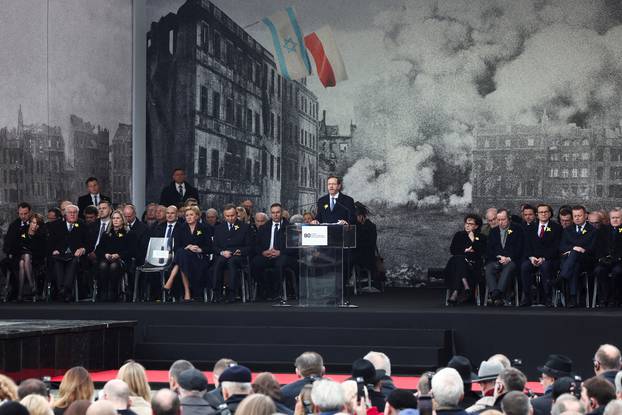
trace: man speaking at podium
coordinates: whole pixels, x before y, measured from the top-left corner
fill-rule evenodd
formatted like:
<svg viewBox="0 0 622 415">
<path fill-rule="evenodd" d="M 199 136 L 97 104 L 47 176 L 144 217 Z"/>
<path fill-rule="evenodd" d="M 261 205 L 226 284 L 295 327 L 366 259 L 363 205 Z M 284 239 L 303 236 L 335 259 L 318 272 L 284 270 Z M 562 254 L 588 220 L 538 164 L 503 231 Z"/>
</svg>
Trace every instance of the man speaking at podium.
<svg viewBox="0 0 622 415">
<path fill-rule="evenodd" d="M 356 224 L 355 207 L 353 198 L 346 195 L 340 192 L 341 188 L 341 181 L 338 177 L 330 175 L 327 180 L 327 184 L 328 194 L 323 196 L 318 199 L 316 220 L 312 222 L 313 224 L 326 223 L 338 223 L 343 225 L 348 224 Z"/>
</svg>

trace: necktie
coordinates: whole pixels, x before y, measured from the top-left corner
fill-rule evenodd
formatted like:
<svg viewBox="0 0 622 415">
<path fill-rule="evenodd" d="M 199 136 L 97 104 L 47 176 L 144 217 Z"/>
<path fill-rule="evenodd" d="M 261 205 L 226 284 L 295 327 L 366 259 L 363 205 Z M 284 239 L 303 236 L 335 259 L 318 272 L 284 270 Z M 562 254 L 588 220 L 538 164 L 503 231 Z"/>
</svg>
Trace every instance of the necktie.
<svg viewBox="0 0 622 415">
<path fill-rule="evenodd" d="M 98 195 L 96 195 L 94 196 L 95 206 L 98 206 L 99 202 L 99 198 Z"/>
<path fill-rule="evenodd" d="M 232 226 L 229 222 L 228 226 L 228 230 L 231 231 L 232 230 Z"/>
<path fill-rule="evenodd" d="M 506 230 L 502 232 L 501 239 L 502 248 L 506 248 L 505 247 L 507 236 L 507 230 Z"/>
<path fill-rule="evenodd" d="M 330 210 L 333 211 L 335 204 L 335 200 L 332 196 L 330 199 Z"/>
<path fill-rule="evenodd" d="M 169 224 L 168 227 L 166 235 L 167 241 L 167 245 L 169 249 L 169 251 L 172 246 L 172 237 L 171 239 L 172 231 L 172 224 Z"/>
<path fill-rule="evenodd" d="M 270 249 L 274 249 L 274 248 L 276 241 L 276 236 L 279 229 L 279 225 L 280 224 L 276 223 L 273 228 L 272 238 L 271 240 Z"/>
<path fill-rule="evenodd" d="M 580 234 L 581 232 L 581 226 L 578 226 L 577 224 L 577 231 L 576 229 L 577 234 Z"/>
<path fill-rule="evenodd" d="M 98 236 L 95 246 L 96 247 L 97 247 L 101 240 L 102 235 L 103 235 L 106 229 L 106 223 L 102 222 L 101 223 L 100 230 Z"/>
<path fill-rule="evenodd" d="M 544 233 L 545 225 L 543 224 L 541 224 L 540 227 L 539 237 L 542 238 L 544 237 Z"/>
<path fill-rule="evenodd" d="M 73 229 L 74 225 L 72 223 L 68 223 L 68 230 L 70 233 Z"/>
<path fill-rule="evenodd" d="M 184 193 L 183 191 L 183 187 L 180 183 L 180 185 L 178 185 L 178 192 L 181 197 L 183 197 Z"/>
</svg>

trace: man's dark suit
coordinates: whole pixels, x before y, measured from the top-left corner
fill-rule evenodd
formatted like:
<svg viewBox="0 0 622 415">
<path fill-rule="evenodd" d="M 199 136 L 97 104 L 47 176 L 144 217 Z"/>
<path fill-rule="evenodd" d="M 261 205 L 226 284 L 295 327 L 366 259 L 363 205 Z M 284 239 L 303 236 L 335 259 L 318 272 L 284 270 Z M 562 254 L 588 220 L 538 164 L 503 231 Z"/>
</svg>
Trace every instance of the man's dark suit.
<svg viewBox="0 0 622 415">
<path fill-rule="evenodd" d="M 79 216 L 80 218 L 84 218 L 84 211 L 87 206 L 94 205 L 93 199 L 91 194 L 85 194 L 87 195 L 80 196 L 78 199 Z M 111 198 L 108 196 L 103 195 L 100 193 L 98 197 L 99 198 L 99 202 L 103 201 L 107 201 L 111 203 Z"/>
<path fill-rule="evenodd" d="M 249 225 L 237 220 L 230 228 L 229 223 L 225 221 L 214 228 L 214 241 L 213 239 L 214 251 L 216 256 L 213 267 L 214 288 L 217 294 L 222 283 L 225 269 L 229 270 L 229 300 L 235 299 L 239 271 L 242 267 L 248 261 L 248 257 L 252 250 L 252 231 Z M 227 259 L 219 253 L 223 251 L 235 252 L 236 250 L 240 250 L 240 255 L 234 255 Z"/>
<path fill-rule="evenodd" d="M 270 220 L 258 229 L 255 240 L 255 252 L 256 256 L 252 259 L 251 266 L 251 272 L 254 278 L 258 283 L 260 290 L 268 297 L 272 297 L 279 292 L 278 288 L 283 280 L 283 272 L 285 267 L 295 268 L 296 263 L 295 252 L 287 251 L 285 240 L 286 229 L 289 224 L 287 220 L 283 219 L 274 235 L 274 240 L 273 249 L 280 251 L 279 257 L 270 258 L 264 257 L 261 253 L 271 248 L 269 247 L 274 229 L 274 222 Z M 266 270 L 269 268 L 273 268 L 276 274 L 272 280 L 268 280 Z"/>
<path fill-rule="evenodd" d="M 562 230 L 561 226 L 555 222 L 549 221 L 547 224 L 533 223 L 529 226 L 524 226 L 524 253 L 521 268 L 521 275 L 523 295 L 528 305 L 531 301 L 531 288 L 534 283 L 534 277 L 536 270 L 540 270 L 545 297 L 548 304 L 551 293 L 551 284 L 554 279 L 555 273 L 559 266 L 559 246 L 561 238 Z M 529 259 L 530 257 L 543 258 L 546 260 L 538 267 L 534 266 Z"/>
<path fill-rule="evenodd" d="M 594 247 L 594 257 L 597 262 L 594 273 L 597 278 L 598 282 L 599 304 L 605 305 L 607 301 L 613 302 L 619 300 L 618 296 L 622 277 L 622 227 L 613 227 L 609 225 L 603 225 L 596 231 Z M 613 288 L 613 295 L 610 294 Z"/>
<path fill-rule="evenodd" d="M 27 230 L 29 225 L 28 222 L 22 223 L 21 219 L 18 218 L 11 222 L 4 237 L 3 248 L 4 253 L 8 256 L 12 255 L 16 255 L 19 247 L 19 238 L 22 233 Z"/>
<path fill-rule="evenodd" d="M 171 183 L 162 189 L 160 200 L 160 205 L 169 206 L 174 205 L 180 207 L 187 199 L 192 198 L 196 199 L 200 205 L 199 193 L 197 189 L 192 186 L 187 182 L 184 181 L 185 194 L 181 196 L 178 190 L 177 184 L 175 182 L 171 182 Z"/>
<path fill-rule="evenodd" d="M 330 195 L 325 195 L 319 198 L 317 202 L 317 214 L 316 219 L 321 223 L 336 223 L 340 220 L 344 220 L 351 224 L 356 224 L 356 220 L 354 199 L 340 192 L 338 196 L 335 200 L 334 206 L 332 210 L 330 208 Z"/>
<path fill-rule="evenodd" d="M 534 415 L 550 415 L 553 402 L 552 390 L 552 386 L 546 387 L 545 393 L 541 396 L 531 400 L 532 408 L 533 406 Z"/>
<path fill-rule="evenodd" d="M 150 236 L 149 229 L 145 223 L 136 218 L 133 224 L 129 225 L 128 237 L 131 243 L 130 252 L 130 256 L 135 259 L 135 265 L 143 265 Z"/>
<path fill-rule="evenodd" d="M 50 228 L 50 245 L 52 251 L 58 251 L 59 254 L 53 256 L 57 288 L 60 296 L 64 296 L 65 300 L 70 299 L 74 279 L 77 275 L 80 259 L 74 256 L 75 252 L 81 248 L 85 249 L 87 254 L 90 244 L 88 231 L 84 222 L 80 220 L 74 224 L 72 230 L 68 230 L 68 226 L 67 222 L 58 220 Z"/>
<path fill-rule="evenodd" d="M 512 223 L 507 229 L 507 233 L 505 245 L 502 244 L 500 227 L 493 228 L 490 232 L 487 244 L 486 264 L 485 269 L 486 280 L 489 290 L 492 294 L 493 299 L 499 299 L 501 295 L 505 292 L 510 281 L 518 267 L 522 256 L 523 243 L 522 226 Z M 498 256 L 510 257 L 511 261 L 507 264 L 503 265 L 498 262 Z M 497 282 L 497 273 L 501 274 Z"/>
<path fill-rule="evenodd" d="M 285 385 L 281 388 L 281 394 L 283 403 L 289 408 L 293 410 L 296 404 L 296 399 L 299 395 L 305 385 L 311 384 L 322 377 L 319 376 L 314 376 L 310 377 L 305 377 L 289 384 Z"/>
<path fill-rule="evenodd" d="M 559 277 L 557 283 L 564 279 L 569 281 L 570 295 L 576 298 L 577 290 L 578 280 L 582 271 L 586 271 L 591 270 L 593 263 L 593 250 L 596 233 L 595 229 L 589 222 L 585 222 L 582 230 L 577 231 L 577 225 L 573 224 L 563 230 L 560 246 L 560 252 L 562 256 Z M 576 246 L 585 249 L 586 253 L 580 253 L 572 249 Z M 571 305 L 575 298 L 572 298 L 570 301 Z"/>
</svg>

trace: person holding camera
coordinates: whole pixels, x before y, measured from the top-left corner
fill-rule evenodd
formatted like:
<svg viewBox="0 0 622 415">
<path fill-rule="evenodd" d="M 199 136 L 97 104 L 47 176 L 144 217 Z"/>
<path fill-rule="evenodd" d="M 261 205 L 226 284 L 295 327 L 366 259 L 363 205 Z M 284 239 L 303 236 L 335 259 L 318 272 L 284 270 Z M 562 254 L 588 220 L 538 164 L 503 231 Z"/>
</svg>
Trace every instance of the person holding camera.
<svg viewBox="0 0 622 415">
<path fill-rule="evenodd" d="M 293 410 L 296 404 L 296 399 L 305 385 L 310 384 L 322 378 L 325 372 L 322 356 L 315 352 L 309 351 L 303 353 L 295 359 L 296 374 L 300 379 L 282 387 L 281 391 L 283 402 L 287 407 Z"/>
<path fill-rule="evenodd" d="M 385 407 L 385 398 L 381 391 L 381 382 L 385 374 L 385 370 L 376 370 L 374 366 L 369 360 L 363 359 L 358 359 L 353 362 L 352 369 L 352 380 L 357 381 L 358 397 L 360 399 L 365 397 L 364 388 L 367 388 L 367 396 L 372 407 L 376 407 L 379 412 L 383 412 Z"/>
</svg>

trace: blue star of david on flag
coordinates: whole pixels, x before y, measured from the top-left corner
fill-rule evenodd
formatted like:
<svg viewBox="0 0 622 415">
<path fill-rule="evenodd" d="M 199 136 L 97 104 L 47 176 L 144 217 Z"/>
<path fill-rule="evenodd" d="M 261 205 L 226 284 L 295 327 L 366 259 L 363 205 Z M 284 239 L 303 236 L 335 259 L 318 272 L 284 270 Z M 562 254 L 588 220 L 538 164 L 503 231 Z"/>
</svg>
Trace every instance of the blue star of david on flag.
<svg viewBox="0 0 622 415">
<path fill-rule="evenodd" d="M 287 38 L 284 43 L 283 46 L 287 51 L 289 53 L 295 52 L 296 50 L 296 46 L 297 46 L 296 42 L 291 39 L 293 38 Z"/>
</svg>

